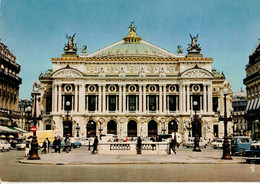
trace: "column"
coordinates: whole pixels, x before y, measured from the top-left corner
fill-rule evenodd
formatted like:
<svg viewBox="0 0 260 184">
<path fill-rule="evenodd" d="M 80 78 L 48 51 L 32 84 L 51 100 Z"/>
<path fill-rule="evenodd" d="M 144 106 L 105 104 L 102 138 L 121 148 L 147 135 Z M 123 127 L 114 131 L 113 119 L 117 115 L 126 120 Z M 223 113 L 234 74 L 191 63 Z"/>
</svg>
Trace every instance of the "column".
<svg viewBox="0 0 260 184">
<path fill-rule="evenodd" d="M 162 110 L 165 114 L 166 110 L 166 85 L 163 85 L 163 108 Z"/>
<path fill-rule="evenodd" d="M 85 110 L 85 101 L 86 103 L 85 94 L 85 84 L 81 84 L 79 87 L 79 99 L 81 100 L 78 100 L 79 106 L 79 112 L 84 112 Z"/>
<path fill-rule="evenodd" d="M 79 85 L 75 84 L 75 112 L 78 112 L 78 86 Z"/>
<path fill-rule="evenodd" d="M 56 95 L 57 91 L 56 86 L 54 83 L 52 86 L 52 111 L 55 112 L 56 112 Z"/>
<path fill-rule="evenodd" d="M 146 85 L 144 85 L 143 88 L 143 112 L 146 113 Z"/>
<path fill-rule="evenodd" d="M 159 112 L 161 115 L 162 111 L 162 107 L 163 109 L 162 104 L 163 99 L 162 96 L 162 85 L 159 85 Z"/>
<path fill-rule="evenodd" d="M 101 113 L 101 100 L 102 102 L 101 93 L 101 86 L 99 83 L 98 88 L 98 113 Z"/>
<path fill-rule="evenodd" d="M 188 83 L 187 88 L 187 112 L 190 113 L 190 108 L 191 110 L 190 105 L 191 105 L 190 100 L 190 86 Z"/>
<path fill-rule="evenodd" d="M 206 104 L 206 100 L 207 102 L 206 97 L 206 84 L 203 84 L 203 109 L 204 115 L 208 110 Z"/>
<path fill-rule="evenodd" d="M 119 85 L 119 113 L 123 112 L 122 111 L 122 85 Z"/>
<path fill-rule="evenodd" d="M 208 88 L 208 112 L 212 113 L 212 85 L 209 85 Z"/>
<path fill-rule="evenodd" d="M 61 111 L 61 105 L 62 101 L 61 98 L 62 100 L 61 95 L 61 84 L 59 84 L 58 87 L 58 111 L 57 109 L 58 112 Z"/>
<path fill-rule="evenodd" d="M 182 85 L 179 85 L 179 110 L 181 114 L 183 111 L 182 106 L 183 108 L 183 98 Z"/>
<path fill-rule="evenodd" d="M 139 85 L 139 113 L 143 112 L 142 111 L 142 85 Z"/>
<path fill-rule="evenodd" d="M 183 113 L 187 112 L 186 111 L 186 98 L 185 85 L 183 85 L 182 88 L 183 101 L 182 104 Z"/>
<path fill-rule="evenodd" d="M 127 86 L 123 85 L 123 113 L 127 112 L 126 111 L 126 87 Z"/>
<path fill-rule="evenodd" d="M 105 89 L 106 91 L 106 86 L 104 85 L 102 85 L 103 89 L 103 97 L 102 95 L 103 99 L 102 97 L 102 103 L 103 107 L 102 108 L 102 112 L 104 112 L 105 114 L 106 110 L 106 93 Z"/>
</svg>

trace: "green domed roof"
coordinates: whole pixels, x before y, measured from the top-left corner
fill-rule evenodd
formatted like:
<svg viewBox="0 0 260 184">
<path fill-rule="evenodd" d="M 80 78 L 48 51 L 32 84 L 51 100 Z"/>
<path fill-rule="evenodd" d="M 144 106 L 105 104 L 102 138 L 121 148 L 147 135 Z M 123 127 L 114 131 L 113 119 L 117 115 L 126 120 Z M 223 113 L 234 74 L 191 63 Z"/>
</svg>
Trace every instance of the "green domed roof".
<svg viewBox="0 0 260 184">
<path fill-rule="evenodd" d="M 141 37 L 137 36 L 136 32 L 136 28 L 133 23 L 132 21 L 129 27 L 129 32 L 127 36 L 123 38 L 123 40 L 99 50 L 93 53 L 88 55 L 88 57 L 105 58 L 111 58 L 136 57 L 140 57 L 159 58 L 179 57 L 181 57 L 156 46 L 143 40 L 142 39 Z"/>
</svg>

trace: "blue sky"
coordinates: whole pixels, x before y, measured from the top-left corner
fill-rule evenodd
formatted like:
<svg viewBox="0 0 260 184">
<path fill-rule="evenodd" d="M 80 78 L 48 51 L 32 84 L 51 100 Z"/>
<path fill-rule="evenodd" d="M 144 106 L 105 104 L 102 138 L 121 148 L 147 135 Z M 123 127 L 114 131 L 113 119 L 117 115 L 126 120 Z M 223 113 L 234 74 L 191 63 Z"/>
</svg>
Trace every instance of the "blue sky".
<svg viewBox="0 0 260 184">
<path fill-rule="evenodd" d="M 63 52 L 63 48 L 66 41 L 65 34 L 72 35 L 76 33 L 74 40 L 78 47 L 79 52 L 83 44 L 88 46 L 88 54 L 120 40 L 127 35 L 130 22 L 133 18 L 137 29 L 137 34 L 145 40 L 171 52 L 176 52 L 177 45 L 181 45 L 186 50 L 190 42 L 189 32 L 193 35 L 199 34 L 199 38 L 198 42 L 202 48 L 201 53 L 206 57 L 213 57 L 214 60 L 213 67 L 225 74 L 227 80 L 231 82 L 233 91 L 239 91 L 241 87 L 245 88 L 243 81 L 246 75 L 245 70 L 245 65 L 248 64 L 248 57 L 256 46 L 260 37 L 260 0 L 202 0 L 191 1 L 189 0 L 127 0 L 32 0 L 0 0 L 1 4 L 0 29 L 0 35 L 4 44 L 6 44 L 17 58 L 17 63 L 21 65 L 20 77 L 24 80 L 20 88 L 20 98 L 23 99 L 30 96 L 33 82 L 37 80 L 40 73 L 52 68 L 51 57 L 60 57 Z"/>
</svg>

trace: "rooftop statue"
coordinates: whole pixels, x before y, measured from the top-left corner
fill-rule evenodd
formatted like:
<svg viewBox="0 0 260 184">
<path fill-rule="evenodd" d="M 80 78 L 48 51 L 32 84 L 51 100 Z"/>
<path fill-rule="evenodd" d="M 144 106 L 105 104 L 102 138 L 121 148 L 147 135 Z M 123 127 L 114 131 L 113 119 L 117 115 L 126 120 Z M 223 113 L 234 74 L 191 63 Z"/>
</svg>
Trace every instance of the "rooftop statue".
<svg viewBox="0 0 260 184">
<path fill-rule="evenodd" d="M 81 50 L 81 53 L 86 53 L 87 46 L 85 45 L 84 45 Z"/>
<path fill-rule="evenodd" d="M 179 46 L 178 44 L 177 49 L 177 53 L 179 54 L 183 54 L 183 50 L 180 44 Z"/>
<path fill-rule="evenodd" d="M 198 46 L 200 45 L 196 43 L 198 39 L 198 35 L 197 33 L 196 37 L 193 37 L 189 32 L 189 34 L 191 38 L 191 44 L 189 44 L 189 46 L 187 50 L 189 53 L 199 53 L 201 50 L 202 49 Z"/>
<path fill-rule="evenodd" d="M 77 50 L 76 44 L 74 44 L 74 37 L 76 33 L 75 32 L 73 36 L 68 36 L 67 32 L 65 37 L 69 40 L 68 41 L 67 46 L 65 43 L 64 51 L 67 52 L 76 52 Z"/>
<path fill-rule="evenodd" d="M 131 22 L 128 28 L 129 29 L 129 33 L 132 32 L 136 33 L 136 26 L 135 28 L 134 23 L 132 19 Z"/>
</svg>

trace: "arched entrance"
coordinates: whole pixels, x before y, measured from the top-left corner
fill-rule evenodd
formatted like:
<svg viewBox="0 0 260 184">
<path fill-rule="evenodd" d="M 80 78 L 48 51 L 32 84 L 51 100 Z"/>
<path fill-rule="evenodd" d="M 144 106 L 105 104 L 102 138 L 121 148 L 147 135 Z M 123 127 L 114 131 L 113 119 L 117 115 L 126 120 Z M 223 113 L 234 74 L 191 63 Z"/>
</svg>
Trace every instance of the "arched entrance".
<svg viewBox="0 0 260 184">
<path fill-rule="evenodd" d="M 94 120 L 89 120 L 86 125 L 87 138 L 88 137 L 95 137 L 96 135 L 96 122 L 92 121 Z"/>
<path fill-rule="evenodd" d="M 117 123 L 113 120 L 112 120 L 108 122 L 107 127 L 107 134 L 113 134 L 117 135 Z"/>
<path fill-rule="evenodd" d="M 69 135 L 71 138 L 72 134 L 72 121 L 64 121 L 63 124 L 63 137 L 66 137 L 66 135 Z"/>
<path fill-rule="evenodd" d="M 157 122 L 153 120 L 151 120 L 148 124 L 148 137 L 157 136 Z"/>
<path fill-rule="evenodd" d="M 128 122 L 127 128 L 128 132 L 127 133 L 128 137 L 137 137 L 137 123 L 133 120 L 132 120 Z"/>
<path fill-rule="evenodd" d="M 168 124 L 168 132 L 169 134 L 174 133 L 174 131 L 178 132 L 178 125 L 177 121 L 173 120 L 171 120 Z"/>
</svg>

